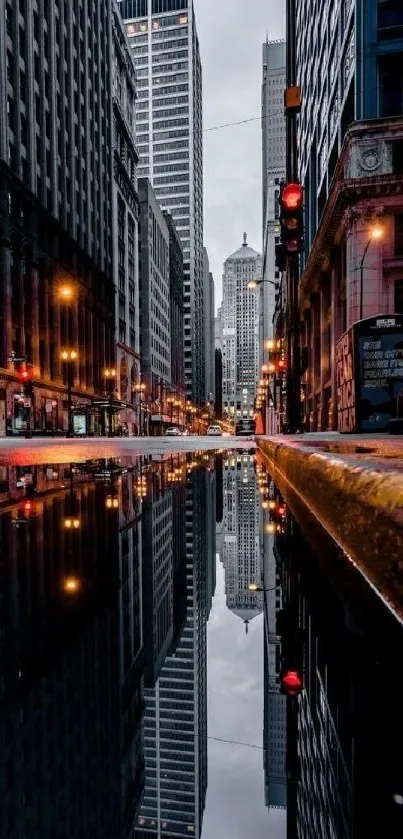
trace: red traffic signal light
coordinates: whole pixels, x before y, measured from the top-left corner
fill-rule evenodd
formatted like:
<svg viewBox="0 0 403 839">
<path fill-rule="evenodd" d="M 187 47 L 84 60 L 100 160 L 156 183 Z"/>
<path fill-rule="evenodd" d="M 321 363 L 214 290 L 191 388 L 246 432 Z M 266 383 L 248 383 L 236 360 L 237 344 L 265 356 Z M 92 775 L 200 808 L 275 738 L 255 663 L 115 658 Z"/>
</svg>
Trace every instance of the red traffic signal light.
<svg viewBox="0 0 403 839">
<path fill-rule="evenodd" d="M 31 378 L 32 371 L 30 365 L 29 367 L 25 361 L 19 363 L 18 368 L 18 372 L 20 379 L 24 382 L 29 381 Z"/>
<path fill-rule="evenodd" d="M 294 211 L 302 208 L 303 204 L 303 187 L 298 183 L 292 183 L 285 186 L 284 187 L 280 196 L 280 200 L 283 208 L 287 211 Z"/>
<path fill-rule="evenodd" d="M 302 675 L 298 670 L 290 669 L 285 669 L 280 678 L 281 684 L 281 692 L 288 696 L 296 696 L 302 691 L 303 687 L 303 679 Z"/>
<path fill-rule="evenodd" d="M 281 243 L 284 248 L 286 253 L 291 254 L 299 253 L 302 249 L 303 225 L 303 205 L 304 191 L 302 185 L 296 182 L 284 185 L 281 189 L 279 197 L 280 211 L 281 238 Z"/>
</svg>

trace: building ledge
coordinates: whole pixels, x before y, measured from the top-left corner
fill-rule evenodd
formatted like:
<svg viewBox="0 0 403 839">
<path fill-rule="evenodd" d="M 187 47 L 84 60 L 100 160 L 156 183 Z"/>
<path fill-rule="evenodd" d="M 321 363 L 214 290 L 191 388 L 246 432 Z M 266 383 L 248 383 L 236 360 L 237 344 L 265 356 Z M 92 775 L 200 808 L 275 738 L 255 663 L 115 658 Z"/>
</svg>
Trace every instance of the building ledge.
<svg viewBox="0 0 403 839">
<path fill-rule="evenodd" d="M 403 120 L 400 118 L 372 120 L 353 124 L 346 135 L 332 181 L 324 210 L 300 281 L 299 292 L 300 307 L 305 310 L 309 305 L 309 296 L 317 287 L 318 273 L 328 269 L 331 250 L 337 240 L 346 210 L 358 202 L 365 200 L 379 201 L 386 197 L 403 194 L 403 173 L 393 172 L 392 142 L 403 141 Z"/>
</svg>

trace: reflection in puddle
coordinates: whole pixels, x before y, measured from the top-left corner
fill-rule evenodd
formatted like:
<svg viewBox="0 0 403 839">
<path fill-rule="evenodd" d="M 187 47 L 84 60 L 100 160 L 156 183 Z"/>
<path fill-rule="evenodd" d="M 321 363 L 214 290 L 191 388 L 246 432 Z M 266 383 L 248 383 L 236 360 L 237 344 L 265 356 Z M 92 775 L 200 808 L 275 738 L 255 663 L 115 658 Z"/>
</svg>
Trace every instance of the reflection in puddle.
<svg viewBox="0 0 403 839">
<path fill-rule="evenodd" d="M 204 839 L 256 837 L 378 837 L 386 824 L 391 838 L 402 836 L 403 790 L 400 693 L 392 683 L 402 648 L 401 631 L 376 596 L 330 544 L 313 551 L 300 527 L 312 537 L 314 523 L 303 520 L 298 525 L 259 457 L 228 451 L 52 463 L 3 465 L 0 472 L 0 735 L 3 746 L 0 759 L 1 837 L 36 839 L 55 833 L 61 837 L 200 837 Z"/>
</svg>

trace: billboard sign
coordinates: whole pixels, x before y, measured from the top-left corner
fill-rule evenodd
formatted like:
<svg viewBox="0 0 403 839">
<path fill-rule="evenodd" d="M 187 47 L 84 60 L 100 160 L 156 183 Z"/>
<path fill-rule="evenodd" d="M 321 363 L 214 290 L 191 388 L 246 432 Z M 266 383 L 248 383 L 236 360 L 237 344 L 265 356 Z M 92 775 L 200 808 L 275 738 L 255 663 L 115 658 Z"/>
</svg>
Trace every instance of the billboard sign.
<svg viewBox="0 0 403 839">
<path fill-rule="evenodd" d="M 341 433 L 362 432 L 384 432 L 388 430 L 390 420 L 398 417 L 403 408 L 403 315 L 389 315 L 366 319 L 355 324 L 339 341 L 336 346 L 336 377 L 338 420 L 338 429 Z"/>
</svg>

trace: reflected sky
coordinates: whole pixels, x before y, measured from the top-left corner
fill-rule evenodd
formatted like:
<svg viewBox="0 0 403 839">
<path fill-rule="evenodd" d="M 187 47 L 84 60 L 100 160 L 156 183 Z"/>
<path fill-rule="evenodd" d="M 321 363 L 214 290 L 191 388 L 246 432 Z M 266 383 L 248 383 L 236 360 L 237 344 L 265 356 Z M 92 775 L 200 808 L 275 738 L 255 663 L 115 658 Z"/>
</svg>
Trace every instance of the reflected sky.
<svg viewBox="0 0 403 839">
<path fill-rule="evenodd" d="M 208 651 L 208 787 L 202 835 L 202 839 L 239 839 L 252 836 L 256 839 L 286 839 L 286 815 L 284 811 L 267 810 L 264 801 L 264 785 L 262 740 L 263 736 L 263 615 L 258 616 L 250 623 L 248 634 L 239 618 L 226 608 L 225 581 L 223 566 L 217 557 L 216 591 L 208 626 L 207 640 Z M 256 748 L 215 741 L 212 737 L 248 743 Z"/>
</svg>

